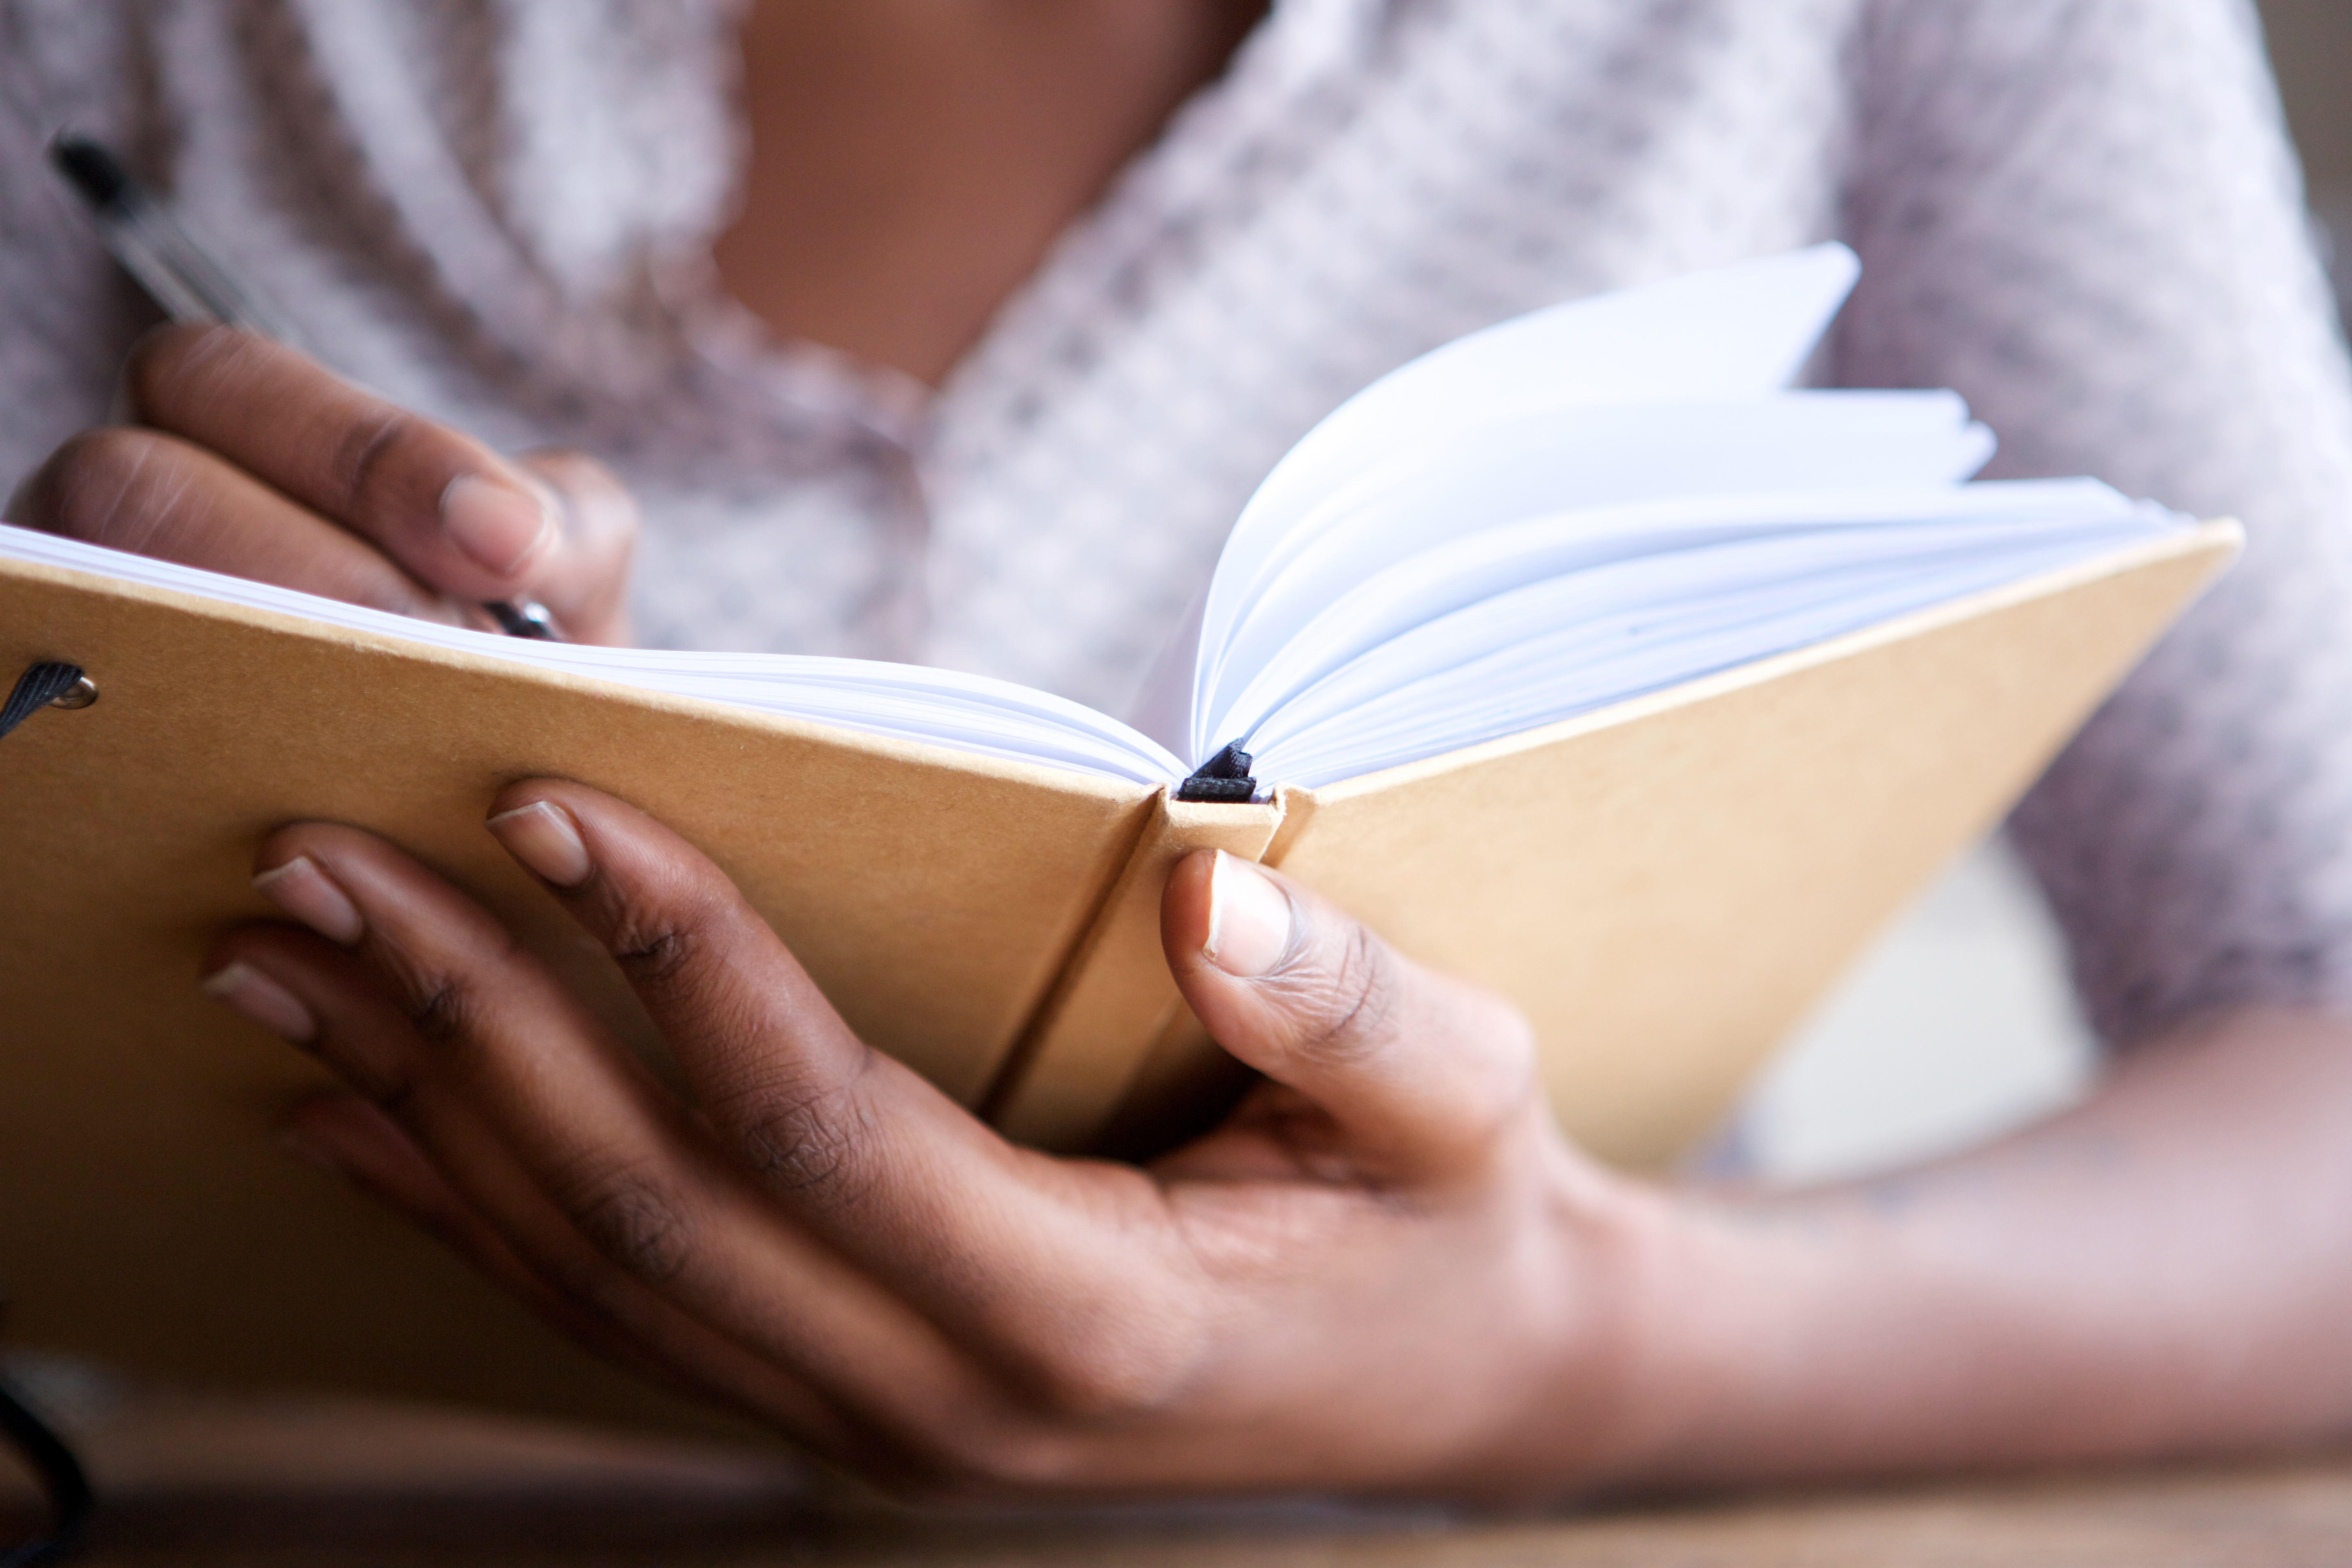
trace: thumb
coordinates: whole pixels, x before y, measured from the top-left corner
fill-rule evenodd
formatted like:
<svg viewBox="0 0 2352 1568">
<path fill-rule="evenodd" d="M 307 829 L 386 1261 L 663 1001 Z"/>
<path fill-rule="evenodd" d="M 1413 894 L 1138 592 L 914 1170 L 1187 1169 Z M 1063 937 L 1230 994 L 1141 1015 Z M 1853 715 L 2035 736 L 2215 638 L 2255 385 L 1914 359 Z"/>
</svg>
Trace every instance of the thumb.
<svg viewBox="0 0 2352 1568">
<path fill-rule="evenodd" d="M 1516 1010 L 1490 993 L 1430 972 L 1396 953 L 1367 928 L 1288 879 L 1220 851 L 1202 851 L 1179 862 L 1163 897 L 1162 936 L 1169 963 L 1188 1004 L 1220 1045 L 1245 1063 L 1318 1104 L 1364 1153 L 1400 1174 L 1437 1175 L 1483 1158 L 1507 1121 L 1526 1114 L 1534 1098 L 1534 1056 L 1529 1030 Z"/>
</svg>

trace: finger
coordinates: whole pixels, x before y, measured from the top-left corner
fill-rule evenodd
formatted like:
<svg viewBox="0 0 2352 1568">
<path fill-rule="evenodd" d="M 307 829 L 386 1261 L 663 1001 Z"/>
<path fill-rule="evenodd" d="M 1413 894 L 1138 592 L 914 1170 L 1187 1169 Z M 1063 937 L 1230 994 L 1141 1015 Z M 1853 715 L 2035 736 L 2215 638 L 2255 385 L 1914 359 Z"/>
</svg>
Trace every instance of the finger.
<svg viewBox="0 0 2352 1568">
<path fill-rule="evenodd" d="M 297 1158 L 341 1179 L 426 1234 L 549 1324 L 593 1353 L 650 1384 L 768 1425 L 817 1458 L 871 1475 L 904 1469 L 903 1458 L 805 1384 L 620 1276 L 574 1232 L 561 1260 L 535 1263 L 513 1247 L 386 1113 L 354 1093 L 324 1090 L 296 1105 L 280 1126 L 280 1140 Z M 608 1277 L 589 1290 L 552 1283 L 600 1268 Z M 505 1185 L 536 1201 L 511 1171 Z"/>
<path fill-rule="evenodd" d="M 494 804 L 491 826 L 512 854 L 544 879 L 623 967 L 718 1132 L 804 1226 L 1016 1374 L 1052 1382 L 1068 1372 L 1072 1343 L 1087 1344 L 1141 1381 L 1169 1375 L 1187 1353 L 1195 1268 L 1149 1177 L 1122 1166 L 1064 1163 L 1014 1148 L 915 1073 L 860 1042 L 727 877 L 692 847 L 643 813 L 580 784 L 537 779 L 509 787 Z"/>
<path fill-rule="evenodd" d="M 542 482 L 558 502 L 561 542 L 534 580 L 533 594 L 552 612 L 564 634 L 574 640 L 623 647 L 630 641 L 625 600 L 628 568 L 639 531 L 638 511 L 632 493 L 602 464 L 580 452 L 548 448 L 522 455 L 517 463 Z"/>
<path fill-rule="evenodd" d="M 7 510 L 11 521 L 116 549 L 295 589 L 387 612 L 451 624 L 471 624 L 471 614 L 404 571 L 361 540 L 302 508 L 219 458 L 171 435 L 111 426 L 82 433 L 65 443 L 20 486 Z"/>
<path fill-rule="evenodd" d="M 408 1136 L 379 1108 L 350 1091 L 323 1091 L 307 1098 L 289 1110 L 279 1127 L 279 1141 L 296 1158 L 351 1184 L 460 1256 L 467 1263 L 561 1331 L 654 1382 L 676 1378 L 672 1366 L 648 1353 L 648 1343 L 682 1337 L 667 1325 L 655 1335 L 625 1335 L 612 1314 L 593 1309 L 580 1295 L 559 1290 L 543 1279 L 448 1182 Z"/>
<path fill-rule="evenodd" d="M 1535 1058 L 1527 1025 L 1513 1009 L 1490 994 L 1431 973 L 1400 956 L 1362 925 L 1281 876 L 1219 851 L 1202 851 L 1178 863 L 1162 899 L 1162 945 L 1183 995 L 1213 1038 L 1237 1058 L 1299 1094 L 1328 1116 L 1364 1173 L 1422 1180 L 1475 1170 L 1496 1146 L 1499 1131 L 1528 1107 Z"/>
<path fill-rule="evenodd" d="M 970 1368 L 930 1324 L 784 1218 L 695 1131 L 684 1114 L 568 992 L 479 908 L 394 848 L 356 829 L 308 825 L 276 833 L 262 845 L 258 885 L 288 912 L 359 956 L 382 995 L 372 1009 L 343 996 L 341 1027 L 320 1014 L 319 1054 L 347 1083 L 386 1110 L 526 1256 L 543 1260 L 561 1245 L 497 1179 L 501 1160 L 520 1171 L 558 1220 L 660 1299 L 783 1364 L 846 1407 L 916 1424 L 974 1394 Z M 566 1284 L 594 1285 L 603 1273 Z"/>
<path fill-rule="evenodd" d="M 131 405 L 139 420 L 210 449 L 308 509 L 370 541 L 415 578 L 458 598 L 473 601 L 522 597 L 565 569 L 559 507 L 536 479 L 480 443 L 356 388 L 286 346 L 230 328 L 171 324 L 150 332 L 133 350 L 125 375 Z"/>
<path fill-rule="evenodd" d="M 415 1224 L 561 1331 L 635 1373 L 765 1419 L 827 1458 L 872 1463 L 882 1458 L 872 1436 L 810 1385 L 677 1307 L 602 1254 L 547 1201 L 492 1133 L 462 1105 L 441 1107 L 430 1118 L 436 1147 L 431 1155 L 378 1100 L 362 1094 L 325 1093 L 309 1098 L 291 1113 L 280 1133 L 297 1155 L 327 1168 Z M 411 1026 L 383 998 L 360 960 L 289 928 L 261 926 L 229 932 L 208 955 L 206 989 L 257 1023 L 316 1053 L 341 1072 L 365 1078 L 378 1095 L 420 1047 Z"/>
</svg>

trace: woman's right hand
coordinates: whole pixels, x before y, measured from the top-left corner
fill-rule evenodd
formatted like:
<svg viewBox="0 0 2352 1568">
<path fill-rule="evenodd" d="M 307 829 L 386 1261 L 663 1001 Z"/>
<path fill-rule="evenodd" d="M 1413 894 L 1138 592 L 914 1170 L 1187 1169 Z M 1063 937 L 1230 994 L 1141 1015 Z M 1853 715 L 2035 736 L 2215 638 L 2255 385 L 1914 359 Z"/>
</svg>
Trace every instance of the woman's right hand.
<svg viewBox="0 0 2352 1568">
<path fill-rule="evenodd" d="M 476 440 L 383 402 L 279 343 L 226 327 L 168 325 L 147 334 L 131 352 L 124 381 L 134 425 L 90 429 L 70 438 L 23 483 L 7 507 L 8 521 L 105 545 L 425 619 L 495 630 L 482 603 L 532 599 L 546 606 L 567 639 L 604 643 L 626 642 L 625 579 L 636 532 L 636 509 L 625 489 L 597 462 L 575 452 L 546 451 L 509 460 Z"/>
</svg>

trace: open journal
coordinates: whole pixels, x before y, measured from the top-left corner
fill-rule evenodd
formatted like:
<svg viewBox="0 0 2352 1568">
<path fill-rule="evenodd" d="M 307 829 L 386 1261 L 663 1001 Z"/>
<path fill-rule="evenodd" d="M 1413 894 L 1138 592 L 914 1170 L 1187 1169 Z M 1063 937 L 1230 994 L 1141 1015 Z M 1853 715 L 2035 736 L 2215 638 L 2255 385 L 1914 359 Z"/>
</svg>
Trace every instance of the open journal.
<svg viewBox="0 0 2352 1568">
<path fill-rule="evenodd" d="M 572 647 L 435 626 L 12 528 L 0 536 L 0 685 L 38 660 L 78 666 L 100 700 L 34 718 L 1 742 L 0 1258 L 25 1339 L 202 1373 L 340 1381 L 582 1411 L 646 1404 L 545 1339 L 436 1253 L 283 1163 L 262 1134 L 274 1107 L 316 1079 L 194 993 L 198 950 L 219 924 L 268 912 L 245 882 L 257 837 L 297 817 L 357 822 L 403 842 L 481 896 L 651 1056 L 660 1049 L 616 977 L 479 827 L 500 784 L 533 773 L 574 776 L 642 805 L 714 855 L 859 1030 L 1016 1138 L 1058 1151 L 1150 1152 L 1231 1101 L 1239 1075 L 1181 1007 L 1157 944 L 1159 887 L 1177 857 L 1208 846 L 1281 866 L 1356 912 L 1407 953 L 1502 990 L 1535 1022 L 1561 1121 L 1599 1154 L 1639 1166 L 1669 1163 L 1717 1125 L 1748 1075 L 1900 900 L 2005 807 L 2238 544 L 2232 524 L 2200 524 L 2087 479 L 1970 484 L 1993 442 L 1951 393 L 1790 391 L 1855 276 L 1851 253 L 1832 246 L 1538 311 L 1453 342 L 1374 383 L 1300 440 L 1240 513 L 1205 592 L 1124 720 L 1011 683 L 946 670 L 832 658 Z"/>
</svg>

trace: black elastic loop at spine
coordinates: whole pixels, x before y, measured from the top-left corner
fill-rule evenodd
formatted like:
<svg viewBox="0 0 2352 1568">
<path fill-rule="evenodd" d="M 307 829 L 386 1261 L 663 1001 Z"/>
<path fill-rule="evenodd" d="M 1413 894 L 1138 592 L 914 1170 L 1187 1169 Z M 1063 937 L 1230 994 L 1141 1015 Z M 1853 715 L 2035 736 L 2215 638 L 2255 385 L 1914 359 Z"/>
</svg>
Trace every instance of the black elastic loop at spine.
<svg viewBox="0 0 2352 1568">
<path fill-rule="evenodd" d="M 0 1568 L 25 1568 L 56 1560 L 74 1549 L 95 1500 L 85 1470 L 68 1446 L 16 1394 L 5 1381 L 0 1381 L 0 1432 L 19 1452 L 39 1479 L 53 1519 L 49 1531 L 0 1551 Z"/>
<path fill-rule="evenodd" d="M 1255 799 L 1257 784 L 1251 773 L 1252 756 L 1239 750 L 1238 743 L 1228 743 L 1177 788 L 1174 798 L 1181 801 L 1234 804 L 1247 804 Z"/>
<path fill-rule="evenodd" d="M 17 680 L 5 704 L 0 704 L 0 738 L 5 738 L 36 711 L 74 689 L 85 674 L 79 666 L 58 662 L 37 662 L 28 667 Z"/>
</svg>

